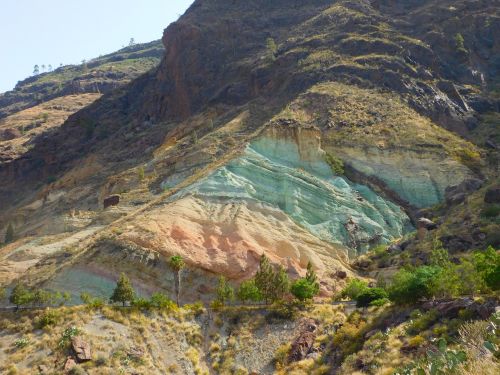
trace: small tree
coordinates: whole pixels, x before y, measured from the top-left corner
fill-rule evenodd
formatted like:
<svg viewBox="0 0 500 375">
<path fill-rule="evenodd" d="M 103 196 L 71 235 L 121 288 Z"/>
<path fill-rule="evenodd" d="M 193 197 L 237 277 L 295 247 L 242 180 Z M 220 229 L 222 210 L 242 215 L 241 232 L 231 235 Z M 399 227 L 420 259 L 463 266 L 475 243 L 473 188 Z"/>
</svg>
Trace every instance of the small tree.
<svg viewBox="0 0 500 375">
<path fill-rule="evenodd" d="M 42 72 L 46 72 L 45 71 L 46 66 L 43 64 L 42 63 L 41 68 Z"/>
<path fill-rule="evenodd" d="M 40 71 L 39 66 L 37 65 L 35 65 L 33 70 L 33 74 L 36 75 L 38 75 Z"/>
<path fill-rule="evenodd" d="M 374 301 L 386 299 L 388 298 L 387 292 L 384 289 L 380 288 L 369 288 L 369 289 L 357 296 L 357 302 L 356 306 L 359 307 L 367 307 Z"/>
<path fill-rule="evenodd" d="M 19 283 L 14 287 L 11 293 L 8 301 L 16 305 L 17 310 L 20 306 L 25 305 L 33 301 L 33 295 L 28 288 L 26 288 L 23 284 Z"/>
<path fill-rule="evenodd" d="M 5 236 L 5 242 L 6 244 L 12 242 L 14 239 L 14 229 L 11 222 L 9 224 L 6 231 Z"/>
<path fill-rule="evenodd" d="M 169 265 L 174 272 L 176 273 L 175 282 L 176 302 L 179 307 L 179 302 L 181 283 L 181 273 L 182 269 L 186 266 L 181 256 L 177 255 L 173 256 L 169 259 Z"/>
<path fill-rule="evenodd" d="M 224 276 L 220 276 L 219 278 L 217 292 L 217 299 L 221 304 L 225 304 L 226 302 L 230 302 L 234 300 L 234 291 L 233 287 L 229 284 Z"/>
<path fill-rule="evenodd" d="M 349 298 L 352 300 L 356 300 L 359 295 L 365 292 L 368 288 L 368 287 L 367 283 L 359 279 L 354 278 L 349 281 L 345 288 L 341 291 L 340 296 L 342 298 Z"/>
<path fill-rule="evenodd" d="M 290 289 L 292 294 L 299 300 L 303 302 L 311 299 L 317 294 L 316 290 L 315 285 L 310 283 L 306 278 L 300 278 L 292 284 Z"/>
<path fill-rule="evenodd" d="M 314 289 L 314 295 L 318 295 L 320 287 L 317 276 L 313 268 L 313 264 L 309 261 L 307 265 L 307 270 L 305 278 L 311 285 Z"/>
<path fill-rule="evenodd" d="M 284 268 L 280 265 L 277 271 L 274 275 L 271 292 L 272 300 L 275 301 L 281 300 L 284 296 L 290 289 L 290 284 L 288 276 Z"/>
<path fill-rule="evenodd" d="M 120 277 L 118 281 L 115 289 L 110 299 L 113 302 L 121 302 L 125 307 L 126 302 L 130 302 L 134 300 L 134 290 L 132 286 L 130 281 L 124 273 L 121 273 Z"/>
<path fill-rule="evenodd" d="M 173 301 L 164 294 L 157 292 L 159 293 L 154 293 L 151 297 L 151 303 L 153 307 L 160 309 L 173 309 L 175 305 Z"/>
<path fill-rule="evenodd" d="M 261 292 L 257 286 L 254 279 L 253 279 L 242 282 L 240 285 L 237 292 L 237 297 L 240 301 L 244 303 L 251 302 L 257 302 L 262 301 L 263 297 Z"/>
<path fill-rule="evenodd" d="M 133 46 L 137 43 L 135 43 L 135 39 L 133 38 L 131 38 L 129 42 L 129 46 Z"/>
<path fill-rule="evenodd" d="M 39 305 L 37 306 L 42 306 L 47 304 L 50 302 L 52 302 L 55 296 L 50 292 L 42 289 L 36 289 L 33 294 L 33 303 Z"/>
<path fill-rule="evenodd" d="M 266 304 L 272 299 L 273 290 L 274 273 L 273 269 L 268 258 L 263 254 L 260 260 L 259 269 L 255 276 L 255 284 L 260 291 L 264 300 Z"/>
</svg>

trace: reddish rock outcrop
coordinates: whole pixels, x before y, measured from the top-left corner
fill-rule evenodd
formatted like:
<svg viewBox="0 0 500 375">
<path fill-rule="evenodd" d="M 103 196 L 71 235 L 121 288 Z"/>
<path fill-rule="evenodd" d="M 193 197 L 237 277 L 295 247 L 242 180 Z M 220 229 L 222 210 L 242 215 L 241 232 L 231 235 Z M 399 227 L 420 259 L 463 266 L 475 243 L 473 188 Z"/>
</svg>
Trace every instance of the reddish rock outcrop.
<svg viewBox="0 0 500 375">
<path fill-rule="evenodd" d="M 83 362 L 88 361 L 92 359 L 91 354 L 91 345 L 81 337 L 77 336 L 72 338 L 72 348 L 76 356 L 77 361 L 79 362 Z"/>
</svg>

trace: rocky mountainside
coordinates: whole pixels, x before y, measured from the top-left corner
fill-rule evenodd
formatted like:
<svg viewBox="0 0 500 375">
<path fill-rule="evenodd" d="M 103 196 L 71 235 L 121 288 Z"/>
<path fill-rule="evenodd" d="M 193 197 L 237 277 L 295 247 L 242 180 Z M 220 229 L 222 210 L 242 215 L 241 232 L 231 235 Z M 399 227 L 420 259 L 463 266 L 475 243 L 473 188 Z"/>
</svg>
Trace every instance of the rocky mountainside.
<svg viewBox="0 0 500 375">
<path fill-rule="evenodd" d="M 19 281 L 70 292 L 76 304 L 82 291 L 108 297 L 120 271 L 128 274 L 140 295 L 173 290 L 175 275 L 168 266 L 168 257 L 178 254 L 186 261 L 182 302 L 211 301 L 219 275 L 236 284 L 253 277 L 263 254 L 284 267 L 292 279 L 303 276 L 310 261 L 321 280 L 321 297 L 329 297 L 344 286 L 349 277 L 375 278 L 388 277 L 403 266 L 427 264 L 432 250 L 441 246 L 457 261 L 472 250 L 500 246 L 499 192 L 500 103 L 498 74 L 500 69 L 500 8 L 498 2 L 485 0 L 316 0 L 312 1 L 286 0 L 196 0 L 184 15 L 164 31 L 163 50 L 155 43 L 132 47 L 88 62 L 86 67 L 67 67 L 21 82 L 14 91 L 0 97 L 0 227 L 3 235 L 12 227 L 15 239 L 0 249 L 0 283 L 10 286 Z"/>
</svg>

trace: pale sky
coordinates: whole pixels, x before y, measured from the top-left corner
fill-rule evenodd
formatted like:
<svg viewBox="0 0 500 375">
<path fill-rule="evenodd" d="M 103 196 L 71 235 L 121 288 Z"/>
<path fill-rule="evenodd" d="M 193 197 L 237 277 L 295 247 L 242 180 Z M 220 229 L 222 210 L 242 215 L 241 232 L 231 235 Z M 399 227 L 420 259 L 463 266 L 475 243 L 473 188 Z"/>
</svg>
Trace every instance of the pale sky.
<svg viewBox="0 0 500 375">
<path fill-rule="evenodd" d="M 148 42 L 161 38 L 164 29 L 184 12 L 194 0 L 22 0 L 0 0 L 0 47 L 2 52 L 0 56 L 0 93 L 11 90 L 17 82 L 32 75 L 34 64 L 57 67 L 61 64 L 74 64 L 115 51 L 128 44 L 132 37 L 138 43 Z"/>
</svg>

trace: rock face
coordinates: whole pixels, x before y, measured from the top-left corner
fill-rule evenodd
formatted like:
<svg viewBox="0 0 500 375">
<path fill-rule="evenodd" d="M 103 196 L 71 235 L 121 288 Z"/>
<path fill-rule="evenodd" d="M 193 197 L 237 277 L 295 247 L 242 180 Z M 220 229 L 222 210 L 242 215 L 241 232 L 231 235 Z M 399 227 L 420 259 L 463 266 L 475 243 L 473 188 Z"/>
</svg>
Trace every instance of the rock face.
<svg viewBox="0 0 500 375">
<path fill-rule="evenodd" d="M 462 203 L 466 199 L 467 195 L 479 189 L 483 186 L 483 181 L 476 179 L 467 179 L 458 185 L 448 186 L 445 191 L 445 195 L 446 203 L 450 205 Z"/>
<path fill-rule="evenodd" d="M 315 332 L 317 328 L 316 323 L 312 320 L 306 320 L 302 322 L 303 328 L 302 332 L 299 335 L 294 341 L 291 346 L 289 355 L 288 360 L 290 362 L 295 362 L 300 361 L 307 358 L 311 353 L 316 336 Z"/>
<path fill-rule="evenodd" d="M 354 250 L 352 254 L 366 250 L 368 246 L 382 242 L 388 242 L 403 235 L 410 226 L 409 219 L 402 209 L 378 196 L 368 187 L 352 183 L 343 177 L 334 175 L 331 168 L 325 160 L 325 153 L 321 148 L 319 131 L 312 129 L 285 129 L 277 127 L 269 129 L 265 135 L 252 142 L 243 155 L 180 194 L 194 194 L 199 197 L 211 197 L 231 201 L 245 201 L 252 200 L 262 202 L 282 211 L 295 222 L 306 229 L 315 236 L 327 242 L 343 245 Z"/>
</svg>

